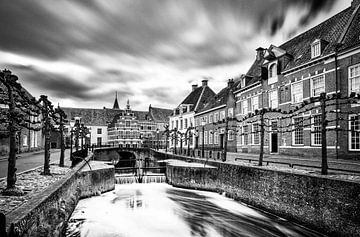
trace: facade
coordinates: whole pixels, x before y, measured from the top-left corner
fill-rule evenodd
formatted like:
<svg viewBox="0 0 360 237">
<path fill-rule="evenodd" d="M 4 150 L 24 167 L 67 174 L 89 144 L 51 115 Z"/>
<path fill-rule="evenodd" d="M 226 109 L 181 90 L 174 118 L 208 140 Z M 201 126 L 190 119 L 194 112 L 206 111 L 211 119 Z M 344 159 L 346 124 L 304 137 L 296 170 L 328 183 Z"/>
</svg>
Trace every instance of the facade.
<svg viewBox="0 0 360 237">
<path fill-rule="evenodd" d="M 208 85 L 208 80 L 202 80 L 202 86 L 192 85 L 192 92 L 173 110 L 173 114 L 170 116 L 169 123 L 169 130 L 171 131 L 169 139 L 170 141 L 170 148 L 175 149 L 188 149 L 186 148 L 194 149 L 196 140 L 195 132 L 194 127 L 194 120 L 195 114 L 203 105 L 207 99 L 214 96 L 215 94 Z"/>
<path fill-rule="evenodd" d="M 44 140 L 43 135 L 41 130 L 39 131 L 30 130 L 22 127 L 18 130 L 16 136 L 17 144 L 17 149 L 18 153 L 35 151 L 43 149 L 44 144 Z M 9 151 L 9 139 L 7 129 L 4 124 L 0 124 L 0 155 L 7 155 Z M 36 122 L 40 120 L 40 116 L 29 116 L 29 120 L 32 122 Z M 0 112 L 8 108 L 5 104 L 0 104 Z M 25 95 L 30 98 L 34 98 L 24 87 Z M 0 92 L 6 90 L 6 89 L 0 82 Z M 6 96 L 4 93 L 0 93 L 0 98 Z"/>
<path fill-rule="evenodd" d="M 241 82 L 245 77 L 240 77 L 235 80 L 231 79 L 228 82 L 227 87 L 223 88 L 219 93 L 214 96 L 209 98 L 206 102 L 195 115 L 195 123 L 196 133 L 195 148 L 197 148 L 196 156 L 203 156 L 202 152 L 204 149 L 204 157 L 220 159 L 224 151 L 236 152 L 236 126 L 237 124 L 235 119 L 236 100 L 233 91 L 234 91 L 241 86 Z"/>
<path fill-rule="evenodd" d="M 84 124 L 89 129 L 90 133 L 86 139 L 90 145 L 100 146 L 103 145 L 114 145 L 124 147 L 131 147 L 156 146 L 164 146 L 165 140 L 163 133 L 165 129 L 164 125 L 168 123 L 168 117 L 171 113 L 171 110 L 157 108 L 149 106 L 149 111 L 138 111 L 132 110 L 129 101 L 128 102 L 124 110 L 119 109 L 117 99 L 115 97 L 114 108 L 112 109 L 98 109 L 66 108 L 62 108 L 65 112 L 67 114 L 68 120 L 78 120 L 80 124 Z M 67 146 L 70 142 L 70 135 L 71 129 L 69 123 L 66 127 L 67 141 L 68 139 Z"/>
<path fill-rule="evenodd" d="M 355 103 L 350 103 L 348 99 L 352 92 L 360 93 L 360 21 L 359 0 L 355 0 L 350 7 L 311 29 L 301 34 L 279 46 L 271 45 L 267 50 L 259 47 L 256 60 L 246 75 L 246 83 L 245 87 L 235 91 L 237 111 L 236 117 L 240 120 L 237 147 L 239 152 L 258 152 L 260 144 L 259 137 L 259 116 L 249 116 L 249 113 L 254 113 L 258 109 L 268 109 L 265 115 L 265 152 L 307 156 L 321 156 L 322 134 L 321 136 L 322 119 L 321 115 L 326 114 L 326 140 L 328 157 L 359 159 L 360 145 L 359 117 L 360 107 Z M 321 96 L 322 92 L 327 96 L 324 100 L 324 108 L 321 107 L 322 101 Z M 337 99 L 337 93 L 343 99 Z"/>
</svg>

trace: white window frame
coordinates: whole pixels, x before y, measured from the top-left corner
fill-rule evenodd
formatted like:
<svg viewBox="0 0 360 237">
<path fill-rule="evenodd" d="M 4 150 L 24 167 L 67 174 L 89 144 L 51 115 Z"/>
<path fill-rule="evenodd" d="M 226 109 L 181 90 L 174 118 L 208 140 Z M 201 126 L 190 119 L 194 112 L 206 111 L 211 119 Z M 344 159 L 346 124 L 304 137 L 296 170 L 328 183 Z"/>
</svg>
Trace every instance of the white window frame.
<svg viewBox="0 0 360 237">
<path fill-rule="evenodd" d="M 291 95 L 292 103 L 301 103 L 303 100 L 303 81 L 299 81 L 301 82 L 297 82 L 291 85 Z M 295 87 L 300 87 L 298 88 Z M 301 89 L 301 93 L 300 91 Z M 298 93 L 295 93 L 296 92 Z"/>
<path fill-rule="evenodd" d="M 352 114 L 354 115 L 349 115 L 349 135 L 348 133 L 349 141 L 349 151 L 360 151 L 360 119 L 360 114 Z M 359 117 L 358 120 L 359 118 L 358 122 L 359 124 L 358 126 L 359 128 L 354 131 L 357 133 L 357 136 L 355 136 L 355 139 L 357 139 L 359 144 L 359 148 L 352 148 L 352 141 L 353 139 L 352 134 L 352 130 L 351 132 L 352 128 L 352 120 L 351 122 L 352 117 L 356 117 L 357 116 Z"/>
<path fill-rule="evenodd" d="M 213 123 L 214 121 L 213 117 L 215 116 L 213 114 L 209 114 L 209 123 Z"/>
<path fill-rule="evenodd" d="M 292 119 L 294 125 L 291 127 L 293 127 L 292 138 L 292 145 L 295 146 L 302 146 L 304 145 L 304 118 L 302 117 L 297 117 Z M 301 145 L 299 142 L 299 144 L 295 143 L 296 139 L 295 140 L 296 133 L 295 128 L 296 130 L 295 121 L 297 119 L 301 119 L 303 120 L 302 123 L 303 123 L 302 126 L 302 141 Z"/>
<path fill-rule="evenodd" d="M 238 132 L 239 141 L 239 145 L 243 146 L 244 144 L 244 137 L 242 136 L 245 136 L 241 133 L 243 133 L 243 128 L 242 124 L 239 128 L 239 134 Z"/>
<path fill-rule="evenodd" d="M 319 74 L 321 75 L 317 75 L 311 78 L 311 95 L 312 97 L 316 97 L 320 96 L 321 93 L 325 92 L 326 86 L 325 79 L 325 75 L 323 74 Z M 323 88 L 323 90 L 322 90 L 316 94 L 315 92 L 315 88 L 314 84 L 315 80 L 321 79 L 322 80 L 321 87 L 318 88 Z"/>
<path fill-rule="evenodd" d="M 22 146 L 28 146 L 28 136 L 27 135 L 23 135 L 23 136 L 22 140 L 23 138 L 22 144 L 23 142 Z"/>
<path fill-rule="evenodd" d="M 213 143 L 213 135 L 214 135 L 212 130 L 209 130 L 209 144 L 212 145 Z"/>
<path fill-rule="evenodd" d="M 219 112 L 215 112 L 217 113 L 214 113 L 214 122 L 218 122 L 219 120 Z"/>
<path fill-rule="evenodd" d="M 228 108 L 227 115 L 228 118 L 233 118 L 234 116 L 234 112 L 233 108 Z"/>
<path fill-rule="evenodd" d="M 219 118 L 221 122 L 224 118 L 225 120 L 226 115 L 225 110 L 221 110 L 223 111 L 220 111 L 220 118 Z"/>
<path fill-rule="evenodd" d="M 244 101 L 243 99 L 240 103 L 241 109 L 240 114 L 245 115 L 249 112 L 248 107 L 248 102 L 246 98 Z"/>
<path fill-rule="evenodd" d="M 274 108 L 272 109 L 278 108 L 279 105 L 278 90 L 277 89 L 269 91 L 268 95 L 269 99 L 269 108 Z M 272 94 L 275 95 L 276 99 L 273 98 Z M 274 100 L 275 102 L 274 107 L 272 103 Z"/>
<path fill-rule="evenodd" d="M 259 96 L 253 96 L 255 97 L 251 97 L 250 102 L 250 112 L 256 112 L 254 111 L 259 109 Z"/>
<path fill-rule="evenodd" d="M 276 62 L 269 64 L 268 69 L 268 85 L 276 83 L 278 80 L 278 73 L 277 62 Z"/>
<path fill-rule="evenodd" d="M 358 64 L 351 66 L 348 70 L 348 74 L 349 94 L 352 92 L 360 93 L 360 64 Z M 356 80 L 357 82 L 358 88 L 354 90 L 352 87 L 352 80 Z M 353 74 L 352 75 L 352 70 L 355 70 L 355 73 Z"/>
<path fill-rule="evenodd" d="M 320 146 L 322 145 L 321 131 L 321 116 L 320 114 L 316 114 L 312 117 L 311 121 L 312 125 L 311 126 L 311 132 L 312 130 L 311 137 L 311 145 L 314 146 Z M 317 123 L 317 126 L 315 123 L 315 118 L 320 119 Z M 320 143 L 316 143 L 316 142 L 319 138 L 320 139 Z M 317 136 L 320 136 L 320 138 L 318 137 L 317 139 Z M 315 132 L 316 130 L 316 134 Z"/>
<path fill-rule="evenodd" d="M 214 144 L 217 145 L 218 145 L 219 141 L 219 137 L 218 132 L 214 132 Z"/>
<path fill-rule="evenodd" d="M 228 130 L 228 141 L 233 141 L 234 139 L 234 131 L 232 130 Z"/>
<path fill-rule="evenodd" d="M 208 131 L 204 131 L 204 144 L 207 145 L 208 143 Z"/>
<path fill-rule="evenodd" d="M 311 45 L 311 58 L 315 58 L 321 56 L 321 41 L 318 39 L 314 41 Z"/>
<path fill-rule="evenodd" d="M 259 145 L 260 143 L 260 131 L 259 126 L 261 126 L 257 123 L 253 123 L 251 127 L 252 127 L 252 144 L 255 145 Z M 258 138 L 258 143 L 255 143 L 255 136 L 259 137 Z M 257 126 L 257 131 L 259 132 L 255 133 L 255 126 Z"/>
</svg>

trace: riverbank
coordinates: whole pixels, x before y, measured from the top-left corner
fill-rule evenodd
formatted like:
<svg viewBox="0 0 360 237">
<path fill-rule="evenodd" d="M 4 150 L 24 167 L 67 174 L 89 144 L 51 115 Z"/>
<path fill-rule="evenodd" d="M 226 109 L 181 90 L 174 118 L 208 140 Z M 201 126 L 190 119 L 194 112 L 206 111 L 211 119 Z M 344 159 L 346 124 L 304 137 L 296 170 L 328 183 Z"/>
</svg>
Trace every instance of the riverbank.
<svg viewBox="0 0 360 237">
<path fill-rule="evenodd" d="M 312 171 L 302 170 L 298 170 L 282 167 L 275 168 L 271 167 L 260 167 L 249 164 L 234 164 L 226 162 L 214 161 L 208 161 L 206 164 L 217 168 L 207 169 L 197 167 L 169 165 L 167 167 L 167 174 L 168 182 L 174 186 L 194 189 L 209 190 L 221 193 L 226 193 L 227 196 L 275 214 L 330 235 L 331 236 L 360 236 L 360 224 L 359 220 L 360 208 L 360 181 L 357 176 L 340 174 L 335 174 L 324 176 Z M 179 156 L 174 156 L 167 154 L 167 158 L 202 163 L 206 160 Z"/>
</svg>

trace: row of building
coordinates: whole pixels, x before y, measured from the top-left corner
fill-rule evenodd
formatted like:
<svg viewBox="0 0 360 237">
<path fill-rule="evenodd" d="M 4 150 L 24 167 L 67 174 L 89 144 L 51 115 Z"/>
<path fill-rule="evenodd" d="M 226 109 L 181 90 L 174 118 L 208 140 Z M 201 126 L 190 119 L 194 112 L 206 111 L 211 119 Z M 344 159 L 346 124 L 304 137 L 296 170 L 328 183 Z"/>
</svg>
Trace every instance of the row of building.
<svg viewBox="0 0 360 237">
<path fill-rule="evenodd" d="M 200 88 L 194 85 L 189 95 L 174 109 L 169 121 L 170 128 L 173 132 L 170 138 L 170 145 L 172 149 L 197 149 L 196 156 L 204 152 L 206 157 L 220 157 L 224 150 L 236 152 L 251 152 L 258 153 L 260 149 L 260 116 L 250 115 L 264 109 L 268 110 L 264 116 L 264 152 L 269 153 L 275 153 L 306 156 L 321 156 L 322 139 L 321 135 L 322 115 L 320 100 L 321 93 L 326 93 L 326 136 L 328 157 L 359 159 L 360 149 L 360 107 L 349 99 L 351 93 L 360 93 L 360 25 L 359 0 L 354 0 L 351 6 L 318 25 L 279 46 L 271 45 L 267 48 L 259 47 L 256 51 L 256 58 L 247 73 L 237 78 L 229 80 L 225 88 L 216 94 L 212 91 L 204 79 Z M 179 130 L 181 135 L 177 135 Z"/>
</svg>

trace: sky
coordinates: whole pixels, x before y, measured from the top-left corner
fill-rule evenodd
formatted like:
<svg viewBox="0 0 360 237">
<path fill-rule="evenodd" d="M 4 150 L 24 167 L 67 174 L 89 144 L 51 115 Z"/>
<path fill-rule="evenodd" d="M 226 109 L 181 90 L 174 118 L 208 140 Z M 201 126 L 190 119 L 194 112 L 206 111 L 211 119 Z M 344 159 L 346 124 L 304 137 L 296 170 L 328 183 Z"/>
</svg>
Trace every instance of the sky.
<svg viewBox="0 0 360 237">
<path fill-rule="evenodd" d="M 8 69 L 19 77 L 19 82 L 36 98 L 45 93 L 54 104 L 66 107 L 97 108 L 112 108 L 116 91 L 117 91 L 120 108 L 124 108 L 128 99 L 135 110 L 145 110 L 150 106 L 174 109 L 191 91 L 191 85 L 196 84 L 201 85 L 202 79 L 208 79 L 210 88 L 217 92 L 226 86 L 227 80 L 246 73 L 255 58 L 257 47 L 267 48 L 272 44 L 277 46 L 350 6 L 352 0 L 31 0 L 0 0 L 0 69 Z"/>
</svg>

